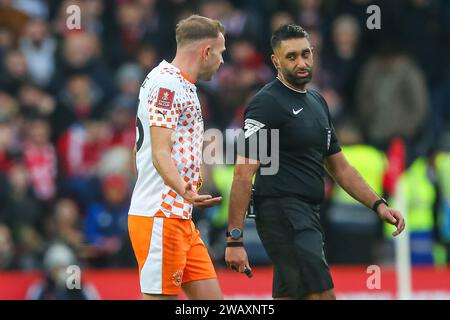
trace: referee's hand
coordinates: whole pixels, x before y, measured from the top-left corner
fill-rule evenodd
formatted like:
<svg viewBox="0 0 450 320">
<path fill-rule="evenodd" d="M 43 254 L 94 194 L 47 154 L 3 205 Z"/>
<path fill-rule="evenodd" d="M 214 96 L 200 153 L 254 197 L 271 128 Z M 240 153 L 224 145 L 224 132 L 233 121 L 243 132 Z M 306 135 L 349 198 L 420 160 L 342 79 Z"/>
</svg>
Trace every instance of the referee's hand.
<svg viewBox="0 0 450 320">
<path fill-rule="evenodd" d="M 401 213 L 397 210 L 395 210 L 383 204 L 378 207 L 378 214 L 381 219 L 393 225 L 397 228 L 392 234 L 394 237 L 400 234 L 405 228 L 405 221 Z"/>
<path fill-rule="evenodd" d="M 225 261 L 227 266 L 233 270 L 237 272 L 244 273 L 246 272 L 246 269 L 251 271 L 251 269 L 248 261 L 248 257 L 246 251 L 244 247 L 227 247 L 225 250 Z"/>
</svg>

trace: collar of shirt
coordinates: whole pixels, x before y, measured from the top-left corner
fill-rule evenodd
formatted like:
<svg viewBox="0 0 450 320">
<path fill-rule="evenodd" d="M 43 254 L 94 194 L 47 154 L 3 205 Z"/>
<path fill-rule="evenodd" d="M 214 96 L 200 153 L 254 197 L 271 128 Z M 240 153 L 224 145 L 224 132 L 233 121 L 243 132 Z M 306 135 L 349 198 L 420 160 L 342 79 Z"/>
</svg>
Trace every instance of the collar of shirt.
<svg viewBox="0 0 450 320">
<path fill-rule="evenodd" d="M 189 77 L 178 68 L 165 60 L 164 60 L 160 63 L 160 67 L 164 67 L 172 69 L 174 72 L 181 76 L 187 86 L 195 92 L 197 89 L 196 85 L 195 85 Z"/>
<path fill-rule="evenodd" d="M 276 78 L 286 87 L 291 90 L 295 92 L 304 94 L 307 93 L 307 88 L 305 91 L 301 91 L 293 88 L 289 86 L 285 83 L 277 76 Z"/>
</svg>

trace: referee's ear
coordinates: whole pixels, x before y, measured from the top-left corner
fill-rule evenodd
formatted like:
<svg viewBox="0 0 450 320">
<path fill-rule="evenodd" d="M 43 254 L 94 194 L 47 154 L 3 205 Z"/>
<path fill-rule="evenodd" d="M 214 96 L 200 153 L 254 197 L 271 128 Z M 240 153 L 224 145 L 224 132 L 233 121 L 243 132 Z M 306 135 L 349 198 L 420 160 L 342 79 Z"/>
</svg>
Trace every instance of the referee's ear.
<svg viewBox="0 0 450 320">
<path fill-rule="evenodd" d="M 280 67 L 278 57 L 274 54 L 272 54 L 271 57 L 272 62 L 274 65 L 277 71 L 278 70 L 279 70 Z"/>
</svg>

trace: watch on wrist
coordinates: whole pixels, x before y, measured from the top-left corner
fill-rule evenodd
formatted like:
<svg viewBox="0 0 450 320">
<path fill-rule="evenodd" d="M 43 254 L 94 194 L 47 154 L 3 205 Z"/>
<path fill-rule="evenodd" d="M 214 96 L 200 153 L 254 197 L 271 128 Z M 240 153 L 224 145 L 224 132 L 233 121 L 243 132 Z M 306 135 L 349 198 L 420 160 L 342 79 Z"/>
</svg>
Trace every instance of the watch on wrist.
<svg viewBox="0 0 450 320">
<path fill-rule="evenodd" d="M 377 211 L 380 204 L 384 203 L 387 206 L 389 206 L 387 202 L 384 198 L 381 197 L 381 198 L 376 201 L 375 202 L 372 207 L 372 210 L 376 213 L 378 213 L 378 211 Z"/>
<path fill-rule="evenodd" d="M 234 240 L 240 240 L 238 239 L 242 238 L 243 233 L 241 229 L 237 228 L 233 228 L 232 230 L 226 232 L 226 236 L 229 237 Z"/>
</svg>

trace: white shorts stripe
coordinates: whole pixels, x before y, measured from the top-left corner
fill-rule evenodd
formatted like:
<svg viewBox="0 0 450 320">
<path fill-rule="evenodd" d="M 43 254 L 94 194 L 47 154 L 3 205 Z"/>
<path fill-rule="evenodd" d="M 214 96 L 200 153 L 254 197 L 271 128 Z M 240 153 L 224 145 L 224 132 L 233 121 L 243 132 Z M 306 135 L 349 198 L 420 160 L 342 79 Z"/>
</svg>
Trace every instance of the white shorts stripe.
<svg viewBox="0 0 450 320">
<path fill-rule="evenodd" d="M 163 233 L 163 224 L 164 218 L 156 217 L 154 218 L 152 234 L 150 242 L 149 253 L 140 274 L 140 280 L 141 290 L 143 293 L 154 294 L 162 294 L 162 267 L 163 243 L 162 239 Z"/>
</svg>

